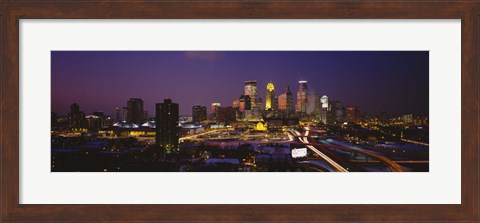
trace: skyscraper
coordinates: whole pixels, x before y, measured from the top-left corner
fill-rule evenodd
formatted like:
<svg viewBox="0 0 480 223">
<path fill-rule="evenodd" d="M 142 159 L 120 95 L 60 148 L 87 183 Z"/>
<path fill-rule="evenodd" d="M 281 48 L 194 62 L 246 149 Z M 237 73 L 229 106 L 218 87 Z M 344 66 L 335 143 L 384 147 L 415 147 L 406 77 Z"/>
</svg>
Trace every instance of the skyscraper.
<svg viewBox="0 0 480 223">
<path fill-rule="evenodd" d="M 290 117 L 293 111 L 293 98 L 292 93 L 289 88 L 288 86 L 286 87 L 285 88 L 285 93 L 282 94 L 278 96 L 278 111 L 282 112 L 285 117 Z"/>
<path fill-rule="evenodd" d="M 69 127 L 72 128 L 80 128 L 84 127 L 84 123 L 85 115 L 83 112 L 81 112 L 78 104 L 75 103 L 70 106 L 69 121 Z"/>
<path fill-rule="evenodd" d="M 218 108 L 217 123 L 228 124 L 229 124 L 236 121 L 236 111 L 233 107 L 229 106 L 227 107 L 220 107 Z"/>
<path fill-rule="evenodd" d="M 138 98 L 132 98 L 128 101 L 127 102 L 127 110 L 128 108 L 127 117 L 127 121 L 131 123 L 139 124 L 143 124 L 144 118 L 143 102 L 142 99 Z"/>
<path fill-rule="evenodd" d="M 121 121 L 120 116 L 121 111 L 119 107 L 116 107 L 115 110 L 115 117 L 114 121 L 117 122 Z"/>
<path fill-rule="evenodd" d="M 251 81 L 245 81 L 244 84 L 244 95 L 249 96 L 251 101 L 251 109 L 253 110 L 256 108 L 257 104 L 257 81 L 253 80 L 249 80 Z"/>
<path fill-rule="evenodd" d="M 328 99 L 329 98 L 325 95 L 324 95 L 320 98 L 321 106 L 320 120 L 323 124 L 327 124 L 327 114 L 330 110 Z"/>
<path fill-rule="evenodd" d="M 353 106 L 348 106 L 346 107 L 345 116 L 345 121 L 348 122 L 357 122 L 359 118 L 359 109 L 357 107 Z"/>
<path fill-rule="evenodd" d="M 178 150 L 179 140 L 179 104 L 173 103 L 171 99 L 164 99 L 164 103 L 156 103 L 156 145 L 164 149 L 165 153 L 169 153 L 174 150 Z"/>
<path fill-rule="evenodd" d="M 265 106 L 265 110 L 273 110 L 275 106 L 275 100 L 274 84 L 270 82 L 267 84 L 266 91 Z"/>
<path fill-rule="evenodd" d="M 251 100 L 250 96 L 246 95 L 241 95 L 239 99 L 239 103 L 240 111 L 243 112 L 246 110 L 251 110 Z"/>
<path fill-rule="evenodd" d="M 207 114 L 206 107 L 204 106 L 197 105 L 192 107 L 192 120 L 194 123 L 198 123 L 207 119 Z"/>
<path fill-rule="evenodd" d="M 285 88 L 286 92 L 286 111 L 287 117 L 290 117 L 294 111 L 294 108 L 293 95 L 288 86 Z"/>
<path fill-rule="evenodd" d="M 221 105 L 221 103 L 217 102 L 215 102 L 211 104 L 211 112 L 212 114 L 217 112 L 218 107 L 222 106 Z"/>
<path fill-rule="evenodd" d="M 299 84 L 297 92 L 297 102 L 296 111 L 300 113 L 305 114 L 307 110 L 307 81 L 301 80 L 297 82 L 299 83 Z"/>
</svg>

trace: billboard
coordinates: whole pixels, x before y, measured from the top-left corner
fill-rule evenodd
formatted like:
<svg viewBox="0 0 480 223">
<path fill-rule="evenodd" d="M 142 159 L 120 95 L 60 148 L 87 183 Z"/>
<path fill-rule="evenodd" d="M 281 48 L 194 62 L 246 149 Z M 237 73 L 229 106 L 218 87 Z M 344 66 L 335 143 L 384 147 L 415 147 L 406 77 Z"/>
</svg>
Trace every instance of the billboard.
<svg viewBox="0 0 480 223">
<path fill-rule="evenodd" d="M 295 148 L 293 149 L 292 150 L 292 157 L 295 158 L 306 157 L 307 155 L 307 148 Z"/>
</svg>

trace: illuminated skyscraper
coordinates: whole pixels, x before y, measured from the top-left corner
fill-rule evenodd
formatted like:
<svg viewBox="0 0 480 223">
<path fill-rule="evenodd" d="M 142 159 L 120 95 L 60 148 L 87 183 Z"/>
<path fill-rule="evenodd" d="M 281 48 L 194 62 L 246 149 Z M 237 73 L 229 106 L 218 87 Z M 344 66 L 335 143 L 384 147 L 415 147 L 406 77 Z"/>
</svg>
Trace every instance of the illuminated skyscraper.
<svg viewBox="0 0 480 223">
<path fill-rule="evenodd" d="M 211 113 L 213 114 L 217 112 L 219 106 L 220 108 L 221 104 L 222 103 L 215 102 L 211 104 Z"/>
<path fill-rule="evenodd" d="M 275 106 L 275 99 L 274 84 L 270 82 L 267 84 L 266 93 L 265 106 L 265 110 L 274 110 Z"/>
<path fill-rule="evenodd" d="M 257 104 L 257 81 L 253 80 L 249 80 L 251 81 L 245 81 L 244 84 L 244 95 L 249 96 L 251 101 L 251 109 L 253 110 L 256 108 Z"/>
<path fill-rule="evenodd" d="M 325 95 L 323 95 L 320 100 L 321 104 L 322 104 L 322 108 L 329 108 L 328 97 Z"/>
<path fill-rule="evenodd" d="M 192 107 L 192 120 L 194 123 L 198 123 L 207 119 L 207 111 L 205 106 L 204 106 L 197 105 Z"/>
<path fill-rule="evenodd" d="M 171 99 L 164 99 L 164 103 L 156 103 L 156 145 L 161 148 L 163 148 L 166 153 L 170 153 L 171 151 L 178 150 L 179 140 L 179 104 L 173 103 Z"/>
<path fill-rule="evenodd" d="M 301 113 L 305 114 L 307 110 L 307 87 L 307 81 L 301 80 L 299 82 L 298 80 L 299 86 L 297 92 L 297 102 L 296 111 Z"/>
<path fill-rule="evenodd" d="M 320 99 L 321 104 L 321 108 L 320 119 L 321 123 L 326 124 L 327 124 L 327 114 L 330 110 L 329 104 L 328 101 L 328 97 L 325 95 L 323 95 Z"/>
<path fill-rule="evenodd" d="M 143 124 L 144 118 L 143 101 L 139 98 L 132 98 L 128 101 L 127 102 L 127 110 L 128 108 L 127 117 L 127 121 L 131 123 L 137 124 Z"/>
</svg>

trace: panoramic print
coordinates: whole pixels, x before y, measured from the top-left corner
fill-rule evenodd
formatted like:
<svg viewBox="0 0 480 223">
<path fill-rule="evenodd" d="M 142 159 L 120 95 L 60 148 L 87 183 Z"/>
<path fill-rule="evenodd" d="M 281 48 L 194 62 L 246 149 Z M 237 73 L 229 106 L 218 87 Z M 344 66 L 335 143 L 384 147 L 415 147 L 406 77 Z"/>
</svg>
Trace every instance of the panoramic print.
<svg viewBox="0 0 480 223">
<path fill-rule="evenodd" d="M 429 172 L 429 51 L 51 51 L 51 172 Z"/>
</svg>

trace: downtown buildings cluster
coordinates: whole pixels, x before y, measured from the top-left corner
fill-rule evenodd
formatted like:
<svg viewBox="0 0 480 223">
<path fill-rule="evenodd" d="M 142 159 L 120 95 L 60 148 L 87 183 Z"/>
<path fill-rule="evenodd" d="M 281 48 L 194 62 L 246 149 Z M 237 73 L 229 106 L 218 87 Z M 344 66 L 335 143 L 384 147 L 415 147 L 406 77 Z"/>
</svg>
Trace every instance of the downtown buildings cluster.
<svg viewBox="0 0 480 223">
<path fill-rule="evenodd" d="M 238 98 L 234 99 L 231 105 L 225 106 L 218 102 L 211 103 L 210 113 L 207 113 L 207 107 L 203 105 L 193 105 L 191 116 L 181 117 L 179 113 L 179 104 L 169 99 L 155 105 L 155 117 L 149 117 L 148 111 L 144 109 L 144 101 L 139 98 L 132 98 L 128 100 L 125 107 L 115 107 L 115 116 L 109 116 L 102 112 L 94 112 L 90 115 L 85 115 L 80 109 L 79 105 L 75 103 L 71 105 L 69 114 L 65 117 L 57 117 L 56 113 L 52 113 L 52 130 L 67 129 L 72 133 L 86 134 L 91 133 L 120 137 L 154 137 L 156 146 L 164 149 L 169 152 L 178 150 L 181 137 L 200 133 L 208 129 L 234 127 L 232 128 L 250 129 L 254 131 L 266 131 L 278 129 L 287 126 L 293 127 L 303 125 L 341 125 L 350 123 L 368 126 L 373 129 L 377 124 L 384 125 L 394 124 L 403 125 L 421 125 L 428 124 L 428 119 L 406 114 L 392 118 L 383 113 L 377 116 L 372 116 L 365 114 L 361 114 L 359 108 L 355 106 L 341 106 L 340 101 L 330 101 L 327 95 L 320 96 L 308 90 L 308 81 L 304 80 L 298 81 L 298 86 L 295 97 L 289 86 L 284 86 L 282 94 L 277 94 L 275 84 L 269 81 L 265 87 L 266 91 L 264 101 L 258 94 L 258 83 L 254 80 L 244 81 L 243 91 Z"/>
</svg>

